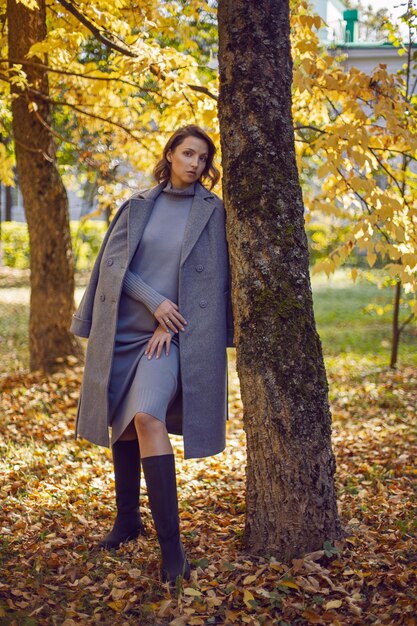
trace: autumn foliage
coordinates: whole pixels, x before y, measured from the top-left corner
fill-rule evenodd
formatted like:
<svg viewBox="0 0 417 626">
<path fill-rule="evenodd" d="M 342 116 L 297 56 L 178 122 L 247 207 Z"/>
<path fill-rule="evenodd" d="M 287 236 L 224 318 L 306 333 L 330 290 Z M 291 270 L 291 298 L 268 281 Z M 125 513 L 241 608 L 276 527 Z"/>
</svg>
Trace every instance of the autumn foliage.
<svg viewBox="0 0 417 626">
<path fill-rule="evenodd" d="M 2 377 L 1 386 L 3 417 L 0 427 L 1 447 L 1 489 L 5 498 L 1 514 L 2 572 L 0 583 L 0 623 L 18 626 L 22 624 L 155 624 L 175 626 L 217 624 L 281 625 L 290 624 L 377 624 L 414 626 L 417 609 L 415 559 L 416 505 L 415 490 L 417 443 L 414 427 L 417 381 L 415 368 L 405 368 L 402 373 L 382 372 L 357 377 L 356 368 L 340 363 L 330 374 L 337 474 L 338 504 L 349 535 L 342 543 L 323 545 L 323 549 L 285 565 L 272 558 L 256 558 L 243 550 L 245 442 L 241 422 L 241 404 L 236 375 L 231 371 L 231 420 L 228 426 L 228 446 L 225 452 L 209 459 L 183 461 L 181 440 L 174 437 L 177 460 L 182 533 L 193 564 L 192 579 L 173 594 L 157 580 L 158 550 L 142 480 L 142 509 L 149 536 L 128 544 L 115 553 L 97 552 L 95 545 L 113 518 L 114 502 L 110 453 L 88 443 L 73 441 L 73 424 L 81 371 L 68 369 L 47 378 L 40 375 Z"/>
</svg>

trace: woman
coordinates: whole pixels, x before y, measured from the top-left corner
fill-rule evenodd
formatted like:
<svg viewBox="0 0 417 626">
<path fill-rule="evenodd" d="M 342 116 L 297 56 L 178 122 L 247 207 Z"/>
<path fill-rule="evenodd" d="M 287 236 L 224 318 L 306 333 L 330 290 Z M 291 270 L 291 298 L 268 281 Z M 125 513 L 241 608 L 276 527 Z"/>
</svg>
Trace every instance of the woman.
<svg viewBox="0 0 417 626">
<path fill-rule="evenodd" d="M 150 507 L 162 554 L 161 579 L 173 583 L 178 575 L 190 578 L 190 566 L 180 539 L 175 460 L 168 433 L 184 434 L 184 458 L 199 458 L 220 453 L 225 447 L 225 423 L 228 418 L 227 399 L 227 346 L 233 346 L 233 322 L 230 295 L 230 273 L 224 209 L 220 198 L 201 184 L 208 179 L 211 187 L 220 179 L 213 162 L 215 147 L 210 137 L 199 126 L 189 125 L 179 129 L 170 137 L 154 170 L 154 175 L 159 184 L 151 189 L 134 195 L 120 207 L 107 232 L 93 269 L 89 284 L 70 327 L 74 334 L 89 338 L 83 380 L 77 414 L 76 434 L 100 445 L 108 446 L 110 425 L 115 481 L 117 514 L 113 529 L 99 542 L 103 548 L 114 548 L 144 532 L 139 509 L 140 461 L 143 467 Z"/>
</svg>

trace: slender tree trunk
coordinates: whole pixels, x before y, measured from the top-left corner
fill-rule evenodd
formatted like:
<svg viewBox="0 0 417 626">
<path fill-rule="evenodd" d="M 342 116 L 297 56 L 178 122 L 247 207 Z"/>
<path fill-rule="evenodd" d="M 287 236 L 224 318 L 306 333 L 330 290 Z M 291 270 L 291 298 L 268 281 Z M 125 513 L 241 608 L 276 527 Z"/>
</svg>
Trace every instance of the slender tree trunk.
<svg viewBox="0 0 417 626">
<path fill-rule="evenodd" d="M 2 231 L 3 214 L 2 209 L 2 190 L 3 186 L 0 181 L 0 267 L 4 266 L 3 265 L 3 250 Z"/>
<path fill-rule="evenodd" d="M 74 269 L 70 234 L 67 196 L 56 165 L 54 136 L 50 131 L 52 119 L 49 103 L 14 86 L 13 91 L 17 95 L 12 104 L 13 122 L 12 126 L 15 145 L 18 179 L 23 199 L 29 230 L 31 253 L 30 349 L 31 369 L 53 369 L 56 359 L 79 352 L 79 344 L 68 330 L 73 309 L 74 279 Z M 11 58 L 23 59 L 32 44 L 43 40 L 46 34 L 45 0 L 38 0 L 39 10 L 30 10 L 15 0 L 7 0 L 9 52 Z M 49 94 L 47 74 L 41 69 L 27 66 L 28 79 L 31 86 L 45 96 Z"/>
<path fill-rule="evenodd" d="M 4 221 L 12 221 L 12 188 L 8 186 L 5 186 L 5 216 Z"/>
<path fill-rule="evenodd" d="M 315 324 L 309 272 L 308 246 L 304 226 L 302 197 L 296 164 L 291 106 L 292 61 L 290 49 L 288 0 L 219 0 L 219 39 L 220 93 L 219 110 L 224 176 L 223 185 L 232 271 L 234 316 L 236 324 L 237 368 L 241 385 L 247 446 L 247 502 L 245 535 L 248 548 L 254 553 L 274 555 L 284 561 L 322 547 L 325 540 L 332 540 L 344 535 L 338 517 L 334 483 L 335 461 L 331 445 L 331 417 L 328 402 L 328 388 L 320 341 Z"/>
<path fill-rule="evenodd" d="M 392 335 L 390 367 L 395 368 L 397 363 L 398 355 L 398 351 L 400 335 L 399 328 L 399 311 L 401 292 L 401 282 L 397 281 L 394 288 L 394 301 L 393 312 Z"/>
</svg>

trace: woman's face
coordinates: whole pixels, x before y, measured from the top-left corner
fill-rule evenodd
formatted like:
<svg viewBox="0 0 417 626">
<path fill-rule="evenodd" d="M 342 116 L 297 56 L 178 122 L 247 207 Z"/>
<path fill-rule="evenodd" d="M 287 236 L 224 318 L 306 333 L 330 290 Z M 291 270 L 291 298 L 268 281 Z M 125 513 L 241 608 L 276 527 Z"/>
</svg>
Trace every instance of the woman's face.
<svg viewBox="0 0 417 626">
<path fill-rule="evenodd" d="M 173 187 L 180 188 L 184 188 L 190 185 L 194 182 L 199 179 L 206 165 L 208 154 L 208 146 L 206 141 L 197 137 L 189 136 L 184 139 L 175 149 L 167 151 L 167 159 L 171 164 L 171 182 Z"/>
</svg>

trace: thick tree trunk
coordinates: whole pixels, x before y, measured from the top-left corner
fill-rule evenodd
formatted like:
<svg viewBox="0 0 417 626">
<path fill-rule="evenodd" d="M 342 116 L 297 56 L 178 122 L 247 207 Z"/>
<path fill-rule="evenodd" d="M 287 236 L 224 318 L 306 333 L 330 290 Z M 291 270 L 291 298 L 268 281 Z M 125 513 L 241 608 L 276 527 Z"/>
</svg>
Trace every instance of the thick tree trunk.
<svg viewBox="0 0 417 626">
<path fill-rule="evenodd" d="M 12 105 L 13 125 L 18 178 L 28 223 L 31 252 L 30 354 L 32 369 L 53 369 L 56 359 L 79 352 L 79 344 L 68 330 L 73 309 L 74 279 L 74 269 L 70 234 L 67 195 L 56 166 L 54 137 L 50 131 L 52 119 L 49 103 L 33 94 L 14 86 L 13 91 L 17 96 Z M 46 32 L 45 0 L 38 0 L 39 10 L 30 10 L 15 0 L 7 0 L 9 52 L 11 58 L 23 60 L 31 45 L 44 39 Z M 27 67 L 29 85 L 44 96 L 49 96 L 47 74 L 40 69 Z"/>
<path fill-rule="evenodd" d="M 328 388 L 320 340 L 315 326 L 301 191 L 296 166 L 291 106 L 292 61 L 290 49 L 288 0 L 219 0 L 219 38 L 220 92 L 219 109 L 224 177 L 223 185 L 232 270 L 237 349 L 237 368 L 241 384 L 247 447 L 247 505 L 245 534 L 248 548 L 253 552 L 273 555 L 284 561 L 322 547 L 325 540 L 340 538 L 343 534 L 338 516 L 334 483 L 335 461 L 331 445 L 331 417 L 328 402 Z"/>
</svg>

